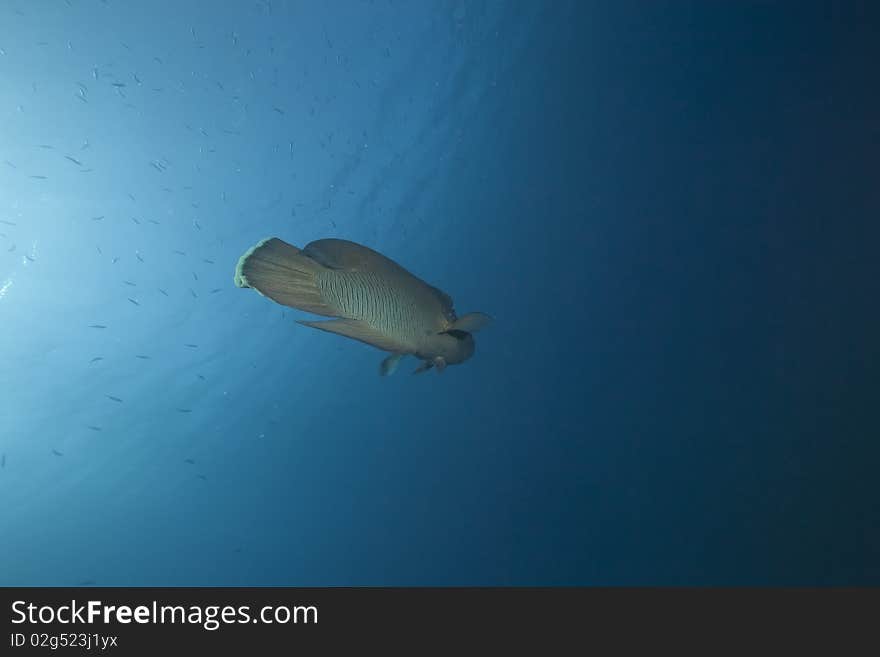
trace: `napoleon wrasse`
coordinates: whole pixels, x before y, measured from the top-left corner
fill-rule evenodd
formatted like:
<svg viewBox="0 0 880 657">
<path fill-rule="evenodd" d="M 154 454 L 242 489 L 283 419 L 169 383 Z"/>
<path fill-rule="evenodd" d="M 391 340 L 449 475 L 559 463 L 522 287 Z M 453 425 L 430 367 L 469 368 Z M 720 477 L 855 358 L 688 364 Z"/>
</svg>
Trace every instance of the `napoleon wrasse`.
<svg viewBox="0 0 880 657">
<path fill-rule="evenodd" d="M 421 373 L 435 366 L 440 372 L 448 365 L 462 363 L 475 353 L 472 333 L 489 324 L 490 318 L 482 313 L 470 313 L 457 318 L 450 296 L 420 279 L 392 260 L 369 248 L 347 240 L 323 239 L 311 242 L 301 249 L 274 237 L 260 242 L 241 257 L 236 268 L 234 282 L 238 287 L 251 288 L 280 304 L 315 314 L 338 318 L 324 321 L 298 321 L 304 325 L 355 339 L 391 353 L 381 364 L 380 374 L 392 374 L 404 355 L 413 355 L 424 362 L 413 373 Z"/>
</svg>

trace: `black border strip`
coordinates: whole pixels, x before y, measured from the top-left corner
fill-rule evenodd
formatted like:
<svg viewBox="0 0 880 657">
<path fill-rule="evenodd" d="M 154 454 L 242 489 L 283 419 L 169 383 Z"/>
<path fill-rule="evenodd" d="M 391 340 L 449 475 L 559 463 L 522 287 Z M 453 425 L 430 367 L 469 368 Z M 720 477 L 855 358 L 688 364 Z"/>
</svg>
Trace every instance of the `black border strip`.
<svg viewBox="0 0 880 657">
<path fill-rule="evenodd" d="M 0 598 L 5 635 L 0 638 L 0 653 L 51 652 L 51 636 L 96 634 L 90 652 L 122 655 L 201 652 L 210 650 L 241 651 L 308 649 L 397 648 L 413 654 L 440 649 L 469 654 L 478 648 L 496 653 L 505 650 L 590 654 L 598 648 L 666 650 L 693 647 L 702 651 L 737 648 L 753 651 L 808 649 L 833 650 L 835 655 L 877 644 L 872 632 L 880 605 L 880 589 L 836 588 L 821 589 L 601 588 L 340 588 L 2 588 Z M 11 622 L 22 617 L 11 608 L 15 600 L 56 609 L 73 601 L 85 606 L 90 599 L 114 606 L 165 605 L 198 608 L 204 620 L 211 606 L 249 607 L 250 612 L 265 607 L 315 607 L 316 620 L 283 623 L 237 622 L 209 630 L 197 622 L 182 624 L 36 624 Z M 115 636 L 117 645 L 101 651 L 101 638 Z M 86 652 L 86 648 L 66 647 L 60 654 Z M 44 646 L 31 647 L 35 634 Z M 23 646 L 14 646 L 24 636 Z"/>
</svg>

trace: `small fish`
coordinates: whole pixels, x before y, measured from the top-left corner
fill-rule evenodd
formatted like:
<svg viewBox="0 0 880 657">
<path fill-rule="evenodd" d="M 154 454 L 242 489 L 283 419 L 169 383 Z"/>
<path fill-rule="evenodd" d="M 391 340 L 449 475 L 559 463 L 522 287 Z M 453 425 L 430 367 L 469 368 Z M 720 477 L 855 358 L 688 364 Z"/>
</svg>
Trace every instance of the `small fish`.
<svg viewBox="0 0 880 657">
<path fill-rule="evenodd" d="M 75 164 L 79 166 L 82 166 L 82 162 L 77 159 L 72 157 L 72 156 L 65 155 L 64 157 Z"/>
<path fill-rule="evenodd" d="M 94 221 L 100 221 L 104 219 L 106 217 L 103 215 L 99 215 L 101 216 L 96 216 L 91 218 L 93 222 Z"/>
<path fill-rule="evenodd" d="M 48 179 L 48 177 L 44 175 L 30 175 L 29 178 L 33 179 L 44 180 Z"/>
<path fill-rule="evenodd" d="M 198 348 L 198 345 L 196 344 L 187 343 L 183 346 L 185 346 L 189 348 Z"/>
<path fill-rule="evenodd" d="M 35 258 L 32 257 L 32 256 L 25 254 L 25 256 L 24 256 L 27 260 L 31 262 L 35 262 Z"/>
<path fill-rule="evenodd" d="M 8 160 L 4 160 L 5 164 L 12 168 L 17 168 L 17 165 Z"/>
<path fill-rule="evenodd" d="M 210 291 L 211 294 L 215 294 L 220 292 L 223 290 L 220 288 L 215 288 Z"/>
<path fill-rule="evenodd" d="M 127 193 L 127 196 L 134 202 L 136 202 L 136 199 L 134 195 L 130 193 Z"/>
<path fill-rule="evenodd" d="M 126 285 L 134 287 L 135 285 L 136 287 L 136 283 L 125 280 L 126 281 L 123 281 Z"/>
<path fill-rule="evenodd" d="M 279 114 L 282 115 L 284 115 L 284 111 L 281 109 L 277 107 L 273 107 L 273 110 Z"/>
<path fill-rule="evenodd" d="M 192 272 L 192 273 L 194 280 L 198 281 L 198 275 L 194 272 Z"/>
<path fill-rule="evenodd" d="M 54 149 L 54 146 L 46 144 L 40 144 L 39 147 L 43 149 L 48 149 L 46 150 Z"/>
<path fill-rule="evenodd" d="M 18 225 L 14 222 L 13 222 L 6 220 L 0 220 L 0 224 L 2 224 L 10 226 L 15 226 Z"/>
<path fill-rule="evenodd" d="M 7 252 L 13 252 L 16 250 L 16 246 L 17 245 L 13 244 L 7 249 Z"/>
<path fill-rule="evenodd" d="M 159 288 L 157 288 L 160 293 L 167 297 L 168 296 L 169 296 L 167 292 L 163 289 Z"/>
<path fill-rule="evenodd" d="M 104 358 L 99 356 L 100 357 L 95 357 L 90 360 L 90 364 L 92 364 L 104 360 Z"/>
<path fill-rule="evenodd" d="M 160 222 L 154 219 L 150 219 L 149 222 L 155 225 L 160 225 Z"/>
<path fill-rule="evenodd" d="M 207 264 L 211 264 L 212 265 L 216 263 L 212 260 L 208 259 L 203 259 L 203 262 Z"/>
<path fill-rule="evenodd" d="M 200 374 L 196 376 L 202 381 L 206 381 L 206 378 L 202 375 Z"/>
<path fill-rule="evenodd" d="M 189 290 L 193 298 L 197 298 L 197 295 L 195 291 L 190 288 L 189 289 Z"/>
<path fill-rule="evenodd" d="M 173 250 L 173 254 L 174 253 L 181 256 L 186 256 L 186 253 L 182 251 L 178 250 Z"/>
<path fill-rule="evenodd" d="M 113 257 L 112 260 L 112 264 L 116 264 L 119 260 L 121 258 L 117 257 Z"/>
<path fill-rule="evenodd" d="M 184 460 L 185 463 L 193 465 L 194 463 L 195 465 L 195 460 L 191 459 L 192 458 L 188 458 Z"/>
<path fill-rule="evenodd" d="M 135 254 L 137 259 L 142 263 L 144 262 L 143 258 L 142 257 L 139 253 L 136 252 Z"/>
<path fill-rule="evenodd" d="M 192 409 L 182 408 L 177 408 L 176 410 L 181 413 L 191 413 L 192 411 Z"/>
<path fill-rule="evenodd" d="M 52 453 L 57 456 L 63 456 L 63 453 L 55 449 L 52 449 Z"/>
<path fill-rule="evenodd" d="M 87 428 L 93 431 L 97 432 L 101 432 L 102 430 L 102 428 L 98 426 L 92 425 L 87 425 Z"/>
<path fill-rule="evenodd" d="M 198 221 L 194 220 L 193 223 L 195 228 L 199 230 L 202 228 Z"/>
<path fill-rule="evenodd" d="M 89 328 L 100 329 L 106 329 L 107 327 L 106 325 L 96 324 L 92 324 L 94 325 L 90 325 Z"/>
<path fill-rule="evenodd" d="M 136 218 L 135 217 L 131 217 L 132 221 L 137 224 L 140 225 L 140 221 Z"/>
<path fill-rule="evenodd" d="M 113 82 L 112 85 L 113 86 L 117 88 L 121 88 L 126 87 L 126 84 L 121 82 Z"/>
<path fill-rule="evenodd" d="M 137 84 L 139 85 L 143 84 L 142 83 L 141 79 L 136 75 L 138 74 L 133 74 L 133 77 Z"/>
<path fill-rule="evenodd" d="M 107 398 L 115 402 L 119 403 L 123 403 L 123 399 L 110 395 L 106 395 Z"/>
<path fill-rule="evenodd" d="M 151 358 L 150 356 L 146 355 L 136 355 L 136 358 L 144 360 L 150 360 Z"/>
<path fill-rule="evenodd" d="M 140 306 L 140 304 L 135 300 L 131 298 L 128 298 L 128 301 L 132 303 L 133 305 Z"/>
</svg>

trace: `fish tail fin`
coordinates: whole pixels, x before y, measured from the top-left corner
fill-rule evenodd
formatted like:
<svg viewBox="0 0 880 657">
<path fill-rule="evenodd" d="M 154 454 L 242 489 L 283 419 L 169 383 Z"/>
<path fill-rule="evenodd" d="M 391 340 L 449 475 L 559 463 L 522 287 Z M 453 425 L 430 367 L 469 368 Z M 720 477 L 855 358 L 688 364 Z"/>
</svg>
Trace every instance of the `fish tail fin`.
<svg viewBox="0 0 880 657">
<path fill-rule="evenodd" d="M 313 313 L 328 316 L 334 316 L 338 313 L 324 302 L 316 280 L 317 274 L 322 266 L 304 254 L 300 249 L 277 238 L 269 238 L 260 242 L 248 251 L 240 258 L 236 268 L 234 279 L 236 286 L 243 288 L 251 288 L 280 304 Z"/>
</svg>

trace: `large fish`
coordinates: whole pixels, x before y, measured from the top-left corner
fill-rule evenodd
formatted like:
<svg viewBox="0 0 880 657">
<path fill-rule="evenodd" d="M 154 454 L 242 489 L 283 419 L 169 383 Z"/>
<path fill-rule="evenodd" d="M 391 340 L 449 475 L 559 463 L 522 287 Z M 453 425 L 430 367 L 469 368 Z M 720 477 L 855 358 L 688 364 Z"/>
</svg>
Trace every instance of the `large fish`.
<svg viewBox="0 0 880 657">
<path fill-rule="evenodd" d="M 381 363 L 380 374 L 392 374 L 404 355 L 413 355 L 423 361 L 414 373 L 422 372 L 434 367 L 441 372 L 447 365 L 462 363 L 474 354 L 474 342 L 472 333 L 487 325 L 491 319 L 483 313 L 470 313 L 458 318 L 455 314 L 451 297 L 415 276 L 394 261 L 367 247 L 342 239 L 323 239 L 312 242 L 300 249 L 277 238 L 270 238 L 260 242 L 240 257 L 233 280 L 238 287 L 251 288 L 282 305 L 337 319 L 322 321 L 300 321 L 301 324 L 361 341 L 392 353 Z"/>
</svg>

